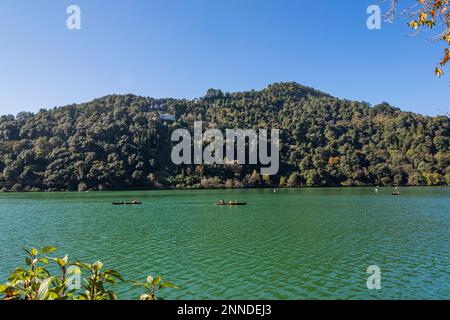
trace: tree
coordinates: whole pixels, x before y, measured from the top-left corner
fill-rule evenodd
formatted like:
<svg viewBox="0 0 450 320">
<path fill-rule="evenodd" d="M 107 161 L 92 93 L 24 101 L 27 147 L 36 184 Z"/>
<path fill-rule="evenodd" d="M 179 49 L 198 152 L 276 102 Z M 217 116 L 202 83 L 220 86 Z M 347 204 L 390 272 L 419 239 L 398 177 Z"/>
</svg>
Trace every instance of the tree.
<svg viewBox="0 0 450 320">
<path fill-rule="evenodd" d="M 401 184 L 422 185 L 435 182 L 444 183 L 449 172 L 450 123 L 448 116 L 430 117 L 404 112 L 386 103 L 371 107 L 366 103 L 339 99 L 317 90 L 294 83 L 276 83 L 262 90 L 211 95 L 208 99 L 157 99 L 127 95 L 112 95 L 77 105 L 72 105 L 20 116 L 20 120 L 12 116 L 0 116 L 0 186 L 3 191 L 63 191 L 114 190 L 128 188 L 233 188 L 271 186 L 275 187 L 322 186 L 356 186 L 388 184 Z M 277 176 L 261 178 L 259 165 L 245 166 L 230 160 L 224 165 L 174 165 L 171 161 L 171 134 L 177 128 L 192 129 L 192 119 L 205 119 L 205 126 L 223 131 L 232 126 L 243 128 L 264 128 L 269 124 L 281 130 L 280 169 Z M 177 120 L 173 123 L 160 122 L 152 106 L 156 106 L 164 112 L 177 109 Z M 434 173 L 439 178 L 432 176 L 426 181 L 424 174 Z"/>
<path fill-rule="evenodd" d="M 432 173 L 426 172 L 428 173 L 424 173 L 424 175 L 423 175 L 428 186 L 432 186 L 439 185 L 441 182 L 441 176 L 437 173 Z"/>
<path fill-rule="evenodd" d="M 444 74 L 442 68 L 446 65 L 450 59 L 450 0 L 417 0 L 418 5 L 407 8 L 403 13 L 408 17 L 408 24 L 410 27 L 418 32 L 425 29 L 436 30 L 436 34 L 434 40 L 444 43 L 445 46 L 443 56 L 435 69 L 435 73 L 439 78 Z M 398 9 L 399 1 L 397 0 L 391 0 L 391 6 L 387 14 L 388 20 L 392 21 Z"/>
<path fill-rule="evenodd" d="M 297 172 L 293 172 L 289 177 L 286 184 L 287 184 L 288 187 L 294 187 L 298 186 L 299 180 L 299 174 Z"/>
</svg>

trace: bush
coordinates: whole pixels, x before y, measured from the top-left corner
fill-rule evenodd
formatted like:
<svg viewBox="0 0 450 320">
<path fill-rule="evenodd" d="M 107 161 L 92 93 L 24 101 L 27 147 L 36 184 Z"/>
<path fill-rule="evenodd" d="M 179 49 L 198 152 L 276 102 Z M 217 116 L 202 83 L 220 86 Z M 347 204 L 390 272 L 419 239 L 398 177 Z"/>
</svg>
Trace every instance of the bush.
<svg viewBox="0 0 450 320">
<path fill-rule="evenodd" d="M 78 184 L 78 192 L 84 192 L 88 190 L 88 187 L 86 183 L 82 182 Z"/>
<path fill-rule="evenodd" d="M 19 192 L 23 190 L 23 188 L 21 184 L 20 183 L 16 183 L 16 185 L 15 183 L 11 189 L 12 192 Z"/>
<path fill-rule="evenodd" d="M 156 277 L 148 276 L 145 282 L 125 281 L 121 275 L 112 269 L 104 268 L 103 263 L 99 261 L 90 264 L 78 261 L 70 264 L 67 254 L 64 258 L 56 257 L 51 257 L 47 255 L 56 252 L 56 247 L 45 247 L 40 250 L 33 248 L 30 250 L 24 249 L 27 255 L 25 259 L 26 268 L 18 267 L 9 277 L 7 284 L 0 284 L 0 298 L 3 300 L 119 300 L 118 296 L 112 289 L 118 282 L 127 283 L 139 287 L 144 288 L 145 292 L 139 297 L 139 300 L 158 300 L 158 293 L 161 289 L 168 288 L 177 288 L 171 283 L 162 281 L 161 277 Z M 57 265 L 60 274 L 52 274 L 45 268 L 50 263 Z M 84 272 L 85 278 L 82 277 Z"/>
</svg>

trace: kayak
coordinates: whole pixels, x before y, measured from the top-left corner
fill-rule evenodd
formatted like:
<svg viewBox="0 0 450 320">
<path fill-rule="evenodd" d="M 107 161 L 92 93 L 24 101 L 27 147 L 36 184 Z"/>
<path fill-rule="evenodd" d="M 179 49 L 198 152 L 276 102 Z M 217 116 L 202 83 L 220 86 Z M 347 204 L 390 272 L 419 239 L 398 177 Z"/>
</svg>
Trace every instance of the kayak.
<svg viewBox="0 0 450 320">
<path fill-rule="evenodd" d="M 111 204 L 115 205 L 141 205 L 144 203 L 140 202 L 115 202 Z"/>
<path fill-rule="evenodd" d="M 241 206 L 246 205 L 248 204 L 244 202 L 240 202 L 238 203 L 217 203 L 218 206 Z"/>
</svg>

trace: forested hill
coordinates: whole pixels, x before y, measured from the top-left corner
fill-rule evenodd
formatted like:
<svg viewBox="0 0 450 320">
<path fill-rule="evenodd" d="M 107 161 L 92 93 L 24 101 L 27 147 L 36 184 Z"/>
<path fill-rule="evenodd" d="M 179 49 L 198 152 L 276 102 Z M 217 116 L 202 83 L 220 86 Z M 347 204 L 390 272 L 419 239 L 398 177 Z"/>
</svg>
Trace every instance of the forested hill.
<svg viewBox="0 0 450 320">
<path fill-rule="evenodd" d="M 3 191 L 72 190 L 95 190 L 153 188 L 215 188 L 264 187 L 391 185 L 435 185 L 450 184 L 449 117 L 429 117 L 401 111 L 385 103 L 372 107 L 365 103 L 338 99 L 324 93 L 293 83 L 273 84 L 262 91 L 230 93 L 210 89 L 204 97 L 195 100 L 155 99 L 130 95 L 111 95 L 87 103 L 39 111 L 35 114 L 21 113 L 16 116 L 1 116 L 0 121 L 0 185 Z M 281 130 L 281 160 L 279 176 L 261 177 L 257 166 L 220 165 L 208 166 L 176 166 L 171 163 L 171 132 L 177 128 L 190 128 L 196 120 L 203 120 L 210 128 L 277 128 Z M 175 115 L 175 121 L 167 120 L 167 115 Z"/>
</svg>

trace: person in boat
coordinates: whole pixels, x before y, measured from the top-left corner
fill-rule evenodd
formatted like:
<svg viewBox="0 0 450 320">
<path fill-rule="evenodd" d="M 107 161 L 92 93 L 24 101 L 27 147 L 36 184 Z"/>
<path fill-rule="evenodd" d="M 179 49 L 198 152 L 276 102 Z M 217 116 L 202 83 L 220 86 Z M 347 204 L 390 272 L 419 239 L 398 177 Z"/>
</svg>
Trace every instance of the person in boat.
<svg viewBox="0 0 450 320">
<path fill-rule="evenodd" d="M 133 200 L 132 203 L 133 204 L 137 204 L 139 202 L 137 200 Z"/>
<path fill-rule="evenodd" d="M 396 186 L 394 192 L 393 191 L 392 195 L 400 195 L 400 190 L 398 186 Z"/>
<path fill-rule="evenodd" d="M 219 202 L 219 204 L 223 205 L 224 203 L 225 205 L 225 202 L 222 198 Z"/>
</svg>

